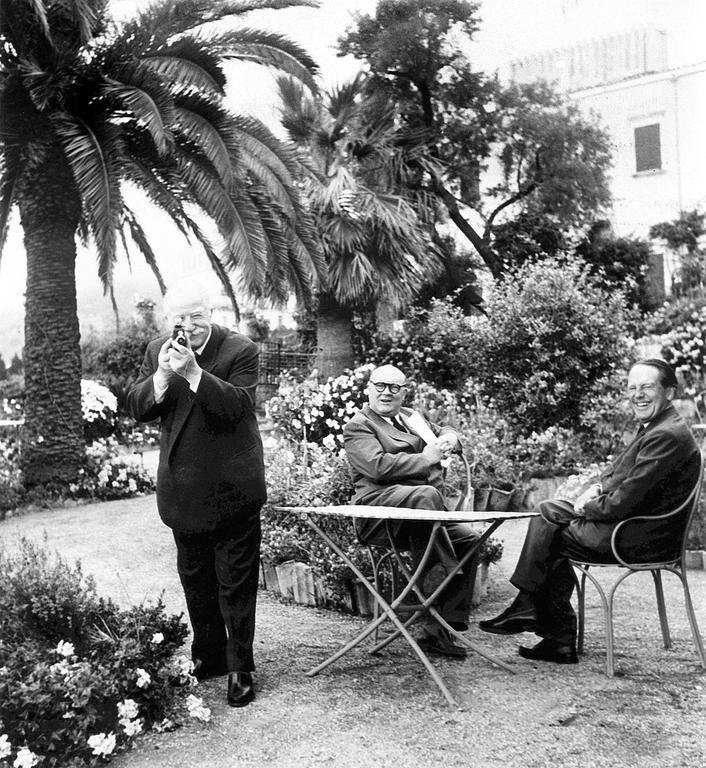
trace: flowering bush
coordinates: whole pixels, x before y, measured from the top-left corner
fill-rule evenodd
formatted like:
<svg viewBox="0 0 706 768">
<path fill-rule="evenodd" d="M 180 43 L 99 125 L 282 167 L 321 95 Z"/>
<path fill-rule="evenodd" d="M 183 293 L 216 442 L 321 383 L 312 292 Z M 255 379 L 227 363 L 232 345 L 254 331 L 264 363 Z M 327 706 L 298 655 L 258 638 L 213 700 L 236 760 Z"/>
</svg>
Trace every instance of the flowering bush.
<svg viewBox="0 0 706 768">
<path fill-rule="evenodd" d="M 85 498 L 107 500 L 132 497 L 154 491 L 155 483 L 153 476 L 131 457 L 121 453 L 116 438 L 110 437 L 103 439 L 98 439 L 86 448 L 85 465 L 79 471 L 79 480 L 68 487 L 72 498 Z"/>
<path fill-rule="evenodd" d="M 321 444 L 328 438 L 327 444 L 331 447 L 342 445 L 342 431 L 345 424 L 355 412 L 367 402 L 365 390 L 371 372 L 375 366 L 365 365 L 336 378 L 331 378 L 322 384 L 309 379 L 294 386 L 290 394 L 276 396 L 270 399 L 267 406 L 269 416 L 273 421 L 280 436 L 298 442 L 302 441 Z"/>
<path fill-rule="evenodd" d="M 84 435 L 87 445 L 97 439 L 108 437 L 115 431 L 117 420 L 117 400 L 114 394 L 106 387 L 96 381 L 81 379 L 81 400 L 84 429 Z"/>
<path fill-rule="evenodd" d="M 174 657 L 188 633 L 181 616 L 167 615 L 161 601 L 154 605 L 141 605 L 125 610 L 97 595 L 94 582 L 83 574 L 79 564 L 72 566 L 23 539 L 16 554 L 0 553 L 0 691 L 0 759 L 14 757 L 13 765 L 64 766 L 94 765 L 96 757 L 106 758 L 128 747 L 139 733 L 150 728 L 164 729 L 194 683 L 191 661 Z"/>
<path fill-rule="evenodd" d="M 661 353 L 663 358 L 673 365 L 681 376 L 686 394 L 693 395 L 703 388 L 706 381 L 706 306 L 702 306 L 690 313 L 685 321 L 666 334 L 661 337 L 662 348 Z"/>
</svg>

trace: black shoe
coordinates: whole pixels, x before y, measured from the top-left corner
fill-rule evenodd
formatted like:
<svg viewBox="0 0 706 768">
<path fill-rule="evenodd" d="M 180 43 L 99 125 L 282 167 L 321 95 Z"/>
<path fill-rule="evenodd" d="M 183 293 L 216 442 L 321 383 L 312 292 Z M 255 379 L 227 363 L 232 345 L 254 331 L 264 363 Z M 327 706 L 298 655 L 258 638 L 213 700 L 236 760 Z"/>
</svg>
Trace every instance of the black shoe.
<svg viewBox="0 0 706 768">
<path fill-rule="evenodd" d="M 228 677 L 227 698 L 228 704 L 233 707 L 241 707 L 245 706 L 254 700 L 255 696 L 251 672 L 231 672 Z"/>
<path fill-rule="evenodd" d="M 468 653 L 466 647 L 455 643 L 445 630 L 443 633 L 426 633 L 417 640 L 419 647 L 426 653 L 430 653 L 460 659 L 466 658 Z"/>
<path fill-rule="evenodd" d="M 511 606 L 493 619 L 485 620 L 479 622 L 479 627 L 482 631 L 490 633 L 505 635 L 515 634 L 525 632 L 534 632 L 537 627 L 536 616 L 534 610 L 527 610 L 520 612 L 513 611 Z"/>
<path fill-rule="evenodd" d="M 199 658 L 194 658 L 194 663 L 193 676 L 200 682 L 208 679 L 225 675 L 229 672 L 225 659 L 218 661 L 209 660 L 209 661 Z"/>
<path fill-rule="evenodd" d="M 519 648 L 519 655 L 527 659 L 538 661 L 547 661 L 559 664 L 573 664 L 578 663 L 578 658 L 576 650 L 575 643 L 568 645 L 557 644 L 556 641 L 547 638 L 542 640 L 532 648 L 521 646 Z"/>
</svg>

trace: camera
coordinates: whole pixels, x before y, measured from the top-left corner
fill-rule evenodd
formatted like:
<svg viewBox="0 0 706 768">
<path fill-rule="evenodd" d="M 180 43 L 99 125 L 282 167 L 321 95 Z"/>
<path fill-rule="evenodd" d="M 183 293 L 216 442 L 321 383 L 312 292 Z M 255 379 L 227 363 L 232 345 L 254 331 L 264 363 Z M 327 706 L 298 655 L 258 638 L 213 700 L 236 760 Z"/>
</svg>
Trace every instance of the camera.
<svg viewBox="0 0 706 768">
<path fill-rule="evenodd" d="M 172 339 L 181 345 L 187 347 L 189 346 L 187 337 L 184 329 L 182 323 L 176 323 L 173 328 L 172 333 Z"/>
</svg>

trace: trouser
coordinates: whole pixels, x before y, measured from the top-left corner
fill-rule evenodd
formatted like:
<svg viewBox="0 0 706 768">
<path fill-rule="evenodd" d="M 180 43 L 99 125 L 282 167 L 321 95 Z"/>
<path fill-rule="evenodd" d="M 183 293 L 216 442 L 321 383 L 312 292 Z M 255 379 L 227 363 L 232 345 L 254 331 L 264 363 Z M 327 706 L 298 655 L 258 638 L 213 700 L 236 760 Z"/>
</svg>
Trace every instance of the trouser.
<svg viewBox="0 0 706 768">
<path fill-rule="evenodd" d="M 254 671 L 253 648 L 258 580 L 261 529 L 259 511 L 242 520 L 230 521 L 213 531 L 193 533 L 173 531 L 177 552 L 177 569 L 182 584 L 193 634 L 192 658 L 201 659 L 208 665 L 220 665 L 225 661 L 228 671 Z"/>
<path fill-rule="evenodd" d="M 467 627 L 478 563 L 477 553 L 450 582 L 438 597 L 437 607 L 441 616 L 455 628 L 462 630 Z M 431 485 L 409 486 L 393 485 L 366 503 L 384 506 L 395 506 L 417 509 L 444 510 L 444 504 L 442 494 Z M 460 561 L 479 538 L 470 525 L 461 523 L 446 523 L 437 540 L 439 545 L 430 558 L 430 566 L 440 562 L 450 569 Z M 417 565 L 428 542 L 433 523 L 417 521 L 398 521 L 392 529 L 393 540 L 398 547 L 411 550 L 415 565 Z M 389 544 L 384 520 L 359 520 L 355 522 L 359 539 L 364 544 L 385 546 Z"/>
<path fill-rule="evenodd" d="M 537 635 L 555 640 L 559 644 L 571 644 L 575 641 L 577 624 L 576 615 L 571 603 L 575 580 L 569 558 L 605 562 L 614 562 L 610 548 L 610 533 L 614 525 L 587 521 L 577 516 L 570 502 L 557 500 L 543 501 L 537 506 L 540 516 L 531 518 L 518 563 L 510 581 L 514 586 L 532 595 L 537 618 Z"/>
</svg>

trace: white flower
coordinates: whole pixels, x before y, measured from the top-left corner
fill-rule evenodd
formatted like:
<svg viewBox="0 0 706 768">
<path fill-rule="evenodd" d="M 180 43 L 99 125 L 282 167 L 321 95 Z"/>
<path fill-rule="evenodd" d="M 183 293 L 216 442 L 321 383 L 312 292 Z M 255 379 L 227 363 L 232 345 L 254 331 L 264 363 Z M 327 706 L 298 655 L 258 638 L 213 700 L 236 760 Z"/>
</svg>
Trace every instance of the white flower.
<svg viewBox="0 0 706 768">
<path fill-rule="evenodd" d="M 159 632 L 155 632 L 152 637 L 151 642 L 156 645 L 160 644 L 164 641 L 164 637 L 163 633 Z"/>
<path fill-rule="evenodd" d="M 15 760 L 13 764 L 13 768 L 31 768 L 36 765 L 39 759 L 38 756 L 26 747 L 22 747 L 18 752 Z"/>
<path fill-rule="evenodd" d="M 161 722 L 153 724 L 153 730 L 159 733 L 174 730 L 175 724 L 172 720 L 168 718 L 164 718 Z"/>
<path fill-rule="evenodd" d="M 109 755 L 114 751 L 116 744 L 116 735 L 112 732 L 108 734 L 102 733 L 96 734 L 88 738 L 87 744 L 92 750 L 92 754 L 105 757 Z"/>
<path fill-rule="evenodd" d="M 120 722 L 123 728 L 125 735 L 129 737 L 135 736 L 142 732 L 142 723 L 140 719 L 135 719 L 131 720 L 121 720 Z"/>
<path fill-rule="evenodd" d="M 207 722 L 210 720 L 211 714 L 211 710 L 203 704 L 203 700 L 195 695 L 190 694 L 186 701 L 188 713 L 192 717 Z"/>
<path fill-rule="evenodd" d="M 172 662 L 173 675 L 174 674 L 179 677 L 189 676 L 193 672 L 194 666 L 193 661 L 182 655 L 181 655 Z"/>
<path fill-rule="evenodd" d="M 328 434 L 322 441 L 323 445 L 329 449 L 334 450 L 336 446 L 336 441 L 334 435 Z"/>
<path fill-rule="evenodd" d="M 0 735 L 0 759 L 7 758 L 11 753 L 12 748 L 7 734 Z"/>
<path fill-rule="evenodd" d="M 141 668 L 137 668 L 137 679 L 136 683 L 137 687 L 142 688 L 146 688 L 150 684 L 151 680 L 149 673 L 145 670 Z"/>
<path fill-rule="evenodd" d="M 74 645 L 69 642 L 60 641 L 57 646 L 55 650 L 58 654 L 66 658 L 73 656 L 75 652 Z"/>
<path fill-rule="evenodd" d="M 118 713 L 121 720 L 130 720 L 136 718 L 139 713 L 138 704 L 132 699 L 129 698 L 117 704 Z"/>
</svg>

